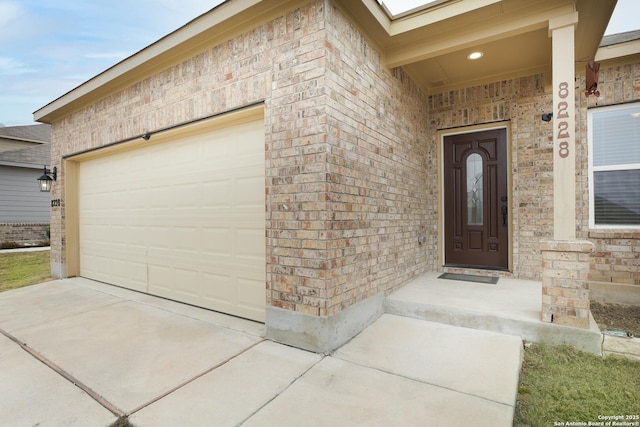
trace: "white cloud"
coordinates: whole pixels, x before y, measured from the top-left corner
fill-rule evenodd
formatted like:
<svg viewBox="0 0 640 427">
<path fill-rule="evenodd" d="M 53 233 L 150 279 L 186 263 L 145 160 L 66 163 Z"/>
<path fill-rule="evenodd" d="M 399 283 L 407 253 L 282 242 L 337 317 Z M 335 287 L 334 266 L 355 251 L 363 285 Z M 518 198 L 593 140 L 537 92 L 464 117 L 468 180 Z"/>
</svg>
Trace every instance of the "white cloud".
<svg viewBox="0 0 640 427">
<path fill-rule="evenodd" d="M 14 2 L 0 2 L 0 29 L 3 29 L 20 15 L 21 11 L 20 5 Z"/>
<path fill-rule="evenodd" d="M 0 57 L 0 75 L 18 75 L 33 72 L 34 70 L 30 68 L 23 63 L 10 57 Z"/>
</svg>

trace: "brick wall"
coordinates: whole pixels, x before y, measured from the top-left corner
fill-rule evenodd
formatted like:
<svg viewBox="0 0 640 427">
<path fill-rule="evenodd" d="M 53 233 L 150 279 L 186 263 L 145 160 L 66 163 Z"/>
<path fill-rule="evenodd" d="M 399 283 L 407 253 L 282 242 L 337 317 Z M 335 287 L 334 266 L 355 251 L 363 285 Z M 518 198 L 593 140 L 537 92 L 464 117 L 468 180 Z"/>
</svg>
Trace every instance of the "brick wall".
<svg viewBox="0 0 640 427">
<path fill-rule="evenodd" d="M 436 194 L 440 191 L 437 160 L 438 144 L 436 133 L 440 130 L 494 122 L 509 121 L 511 129 L 510 141 L 512 194 L 510 202 L 510 210 L 512 214 L 512 234 L 513 277 L 529 279 L 540 279 L 542 261 L 539 242 L 552 236 L 553 211 L 552 142 L 552 124 L 544 122 L 540 119 L 542 113 L 551 111 L 552 101 L 550 94 L 545 93 L 543 77 L 539 74 L 527 77 L 519 78 L 435 94 L 429 96 L 429 142 L 428 147 L 429 193 Z M 437 224 L 431 224 L 432 238 L 437 236 Z M 432 264 L 430 268 L 439 269 L 438 265 Z"/>
<path fill-rule="evenodd" d="M 584 190 L 580 202 L 583 206 L 580 226 L 582 231 L 582 237 L 593 242 L 595 246 L 591 257 L 590 280 L 597 282 L 606 282 L 633 285 L 640 285 L 640 230 L 618 229 L 590 230 L 588 212 L 589 203 L 588 186 L 588 159 L 585 148 L 585 153 L 582 159 L 582 163 L 578 165 L 584 184 Z M 591 96 L 587 99 L 583 92 L 579 91 L 580 101 L 580 108 L 577 112 L 583 145 L 587 144 L 587 107 L 611 105 L 640 100 L 640 62 L 626 64 L 618 64 L 609 66 L 601 65 L 598 86 L 600 97 Z M 578 75 L 578 84 L 580 88 L 585 88 L 584 73 Z"/>
<path fill-rule="evenodd" d="M 331 314 L 375 294 L 393 290 L 427 269 L 428 259 L 436 254 L 434 242 L 419 244 L 418 238 L 427 234 L 428 216 L 437 202 L 427 191 L 428 172 L 427 157 L 427 98 L 401 69 L 388 70 L 383 66 L 380 54 L 339 10 L 330 7 L 327 12 L 329 88 L 328 100 L 330 208 L 332 214 L 327 235 L 331 273 L 327 286 L 332 296 L 327 312 Z"/>
<path fill-rule="evenodd" d="M 20 246 L 28 244 L 44 242 L 49 240 L 48 234 L 49 224 L 47 223 L 4 223 L 0 225 L 0 246 L 13 246 L 14 243 Z"/>
<path fill-rule="evenodd" d="M 435 252 L 434 246 L 418 245 L 418 237 L 426 234 L 426 220 L 429 197 L 426 190 L 426 99 L 401 70 L 388 71 L 383 67 L 379 53 L 339 10 L 327 2 L 323 6 L 324 32 L 305 35 L 299 42 L 309 42 L 296 56 L 296 50 L 288 49 L 281 54 L 290 58 L 278 68 L 278 73 L 292 72 L 297 78 L 292 91 L 278 87 L 269 102 L 280 118 L 271 133 L 269 205 L 271 218 L 269 267 L 271 273 L 272 305 L 313 315 L 328 316 L 380 292 L 389 292 L 426 269 L 426 258 Z"/>
<path fill-rule="evenodd" d="M 306 116 L 298 121 L 297 114 L 308 114 L 318 102 L 314 99 L 321 95 L 322 88 L 318 76 L 302 73 L 308 52 L 322 47 L 322 43 L 314 39 L 314 33 L 321 31 L 322 1 L 314 1 L 303 7 L 289 12 L 240 35 L 208 48 L 186 60 L 170 65 L 162 71 L 69 114 L 52 125 L 52 165 L 58 166 L 59 174 L 58 183 L 52 188 L 52 198 L 63 199 L 61 208 L 52 211 L 52 263 L 65 264 L 64 239 L 65 198 L 63 193 L 65 172 L 61 165 L 61 157 L 140 135 L 146 132 L 164 128 L 265 100 L 265 150 L 267 177 L 277 174 L 278 164 L 272 164 L 271 153 L 292 144 L 294 134 L 299 135 L 303 120 L 310 120 Z M 272 242 L 267 239 L 267 252 L 268 264 L 273 264 Z M 305 130 L 308 135 L 318 131 Z M 293 155 L 290 159 L 292 166 L 295 159 Z M 293 61 L 302 61 L 297 67 Z M 292 120 L 290 127 L 286 122 Z"/>
<path fill-rule="evenodd" d="M 513 194 L 510 207 L 513 218 L 513 260 L 515 277 L 540 280 L 542 258 L 538 242 L 553 237 L 553 175 L 552 137 L 553 121 L 547 124 L 540 119 L 541 113 L 552 111 L 551 95 L 544 92 L 542 76 L 537 75 L 436 94 L 429 96 L 430 138 L 429 159 L 434 159 L 437 151 L 435 132 L 439 130 L 504 120 L 509 120 L 511 125 L 511 174 Z M 588 143 L 587 108 L 597 105 L 611 105 L 640 99 L 640 64 L 601 66 L 599 87 L 601 98 L 584 97 L 585 75 L 579 72 L 576 76 L 577 135 L 576 140 L 576 197 L 577 237 L 590 240 L 596 245 L 591 260 L 592 280 L 630 284 L 639 284 L 638 273 L 640 269 L 640 245 L 639 234 L 633 230 L 613 230 L 609 232 L 589 230 Z M 435 159 L 429 168 L 432 172 L 430 193 L 439 191 Z"/>
<path fill-rule="evenodd" d="M 206 50 L 72 113 L 52 125 L 52 165 L 58 166 L 60 176 L 51 197 L 63 199 L 62 207 L 52 212 L 52 262 L 66 263 L 63 253 L 64 185 L 65 171 L 60 168 L 63 156 L 264 100 L 265 121 L 267 304 L 318 316 L 329 316 L 372 295 L 393 290 L 424 271 L 441 269 L 438 259 L 438 130 L 497 121 L 510 121 L 512 244 L 514 277 L 540 279 L 541 263 L 540 241 L 552 237 L 552 124 L 541 121 L 540 114 L 551 111 L 552 97 L 544 91 L 543 76 L 537 75 L 429 95 L 423 95 L 401 69 L 386 70 L 377 49 L 329 0 L 314 0 Z M 588 238 L 584 219 L 588 216 L 586 160 L 586 108 L 578 122 L 578 211 L 580 237 Z M 637 68 L 610 77 L 622 81 L 628 73 L 639 74 Z M 417 243 L 420 236 L 427 237 L 423 245 Z M 627 98 L 628 84 L 620 92 Z M 605 83 L 601 91 L 608 97 Z"/>
<path fill-rule="evenodd" d="M 263 100 L 265 105 L 267 304 L 314 315 L 328 316 L 374 294 L 394 289 L 425 269 L 433 246 L 418 244 L 418 236 L 426 234 L 428 212 L 433 212 L 426 190 L 426 99 L 400 69 L 391 73 L 382 66 L 380 56 L 365 38 L 328 0 L 315 0 L 241 35 L 205 51 L 73 113 L 53 125 L 52 163 L 59 166 L 62 156 Z M 52 213 L 52 261 L 62 263 L 64 201 L 62 208 Z M 51 197 L 63 199 L 64 175 L 63 170 Z"/>
<path fill-rule="evenodd" d="M 608 282 L 633 285 L 640 285 L 640 232 L 608 231 L 589 231 L 588 235 L 590 241 L 594 243 L 595 249 L 591 257 L 590 276 L 590 281 L 601 282 Z"/>
</svg>

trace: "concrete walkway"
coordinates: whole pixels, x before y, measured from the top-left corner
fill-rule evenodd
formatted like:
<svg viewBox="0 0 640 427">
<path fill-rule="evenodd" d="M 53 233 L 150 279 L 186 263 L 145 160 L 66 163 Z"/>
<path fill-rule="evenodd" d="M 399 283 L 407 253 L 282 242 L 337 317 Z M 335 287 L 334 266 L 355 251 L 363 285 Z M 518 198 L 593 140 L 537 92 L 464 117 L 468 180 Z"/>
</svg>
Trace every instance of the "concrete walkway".
<svg viewBox="0 0 640 427">
<path fill-rule="evenodd" d="M 413 426 L 436 425 L 459 426 L 512 426 L 522 352 L 522 339 L 489 331 L 480 331 L 387 314 L 330 356 L 315 354 L 262 339 L 264 325 L 83 279 L 77 278 L 49 282 L 0 294 L 0 426 L 106 426 L 120 415 L 130 415 L 131 422 L 139 427 L 186 426 Z"/>
<path fill-rule="evenodd" d="M 6 249 L 0 249 L 0 254 L 5 253 L 12 253 L 29 252 L 33 252 L 46 251 L 50 250 L 50 246 L 39 246 L 37 247 L 26 247 L 22 248 Z"/>
<path fill-rule="evenodd" d="M 602 355 L 602 335 L 592 315 L 590 329 L 584 329 L 543 322 L 541 318 L 541 303 L 542 293 L 541 282 L 508 278 L 500 278 L 497 284 L 485 284 L 437 278 L 442 273 L 430 272 L 418 277 L 386 298 L 384 312 L 452 325 L 482 330 L 487 330 L 520 337 L 524 340 L 532 342 L 545 342 L 552 345 L 569 344 L 579 349 L 598 355 Z"/>
</svg>

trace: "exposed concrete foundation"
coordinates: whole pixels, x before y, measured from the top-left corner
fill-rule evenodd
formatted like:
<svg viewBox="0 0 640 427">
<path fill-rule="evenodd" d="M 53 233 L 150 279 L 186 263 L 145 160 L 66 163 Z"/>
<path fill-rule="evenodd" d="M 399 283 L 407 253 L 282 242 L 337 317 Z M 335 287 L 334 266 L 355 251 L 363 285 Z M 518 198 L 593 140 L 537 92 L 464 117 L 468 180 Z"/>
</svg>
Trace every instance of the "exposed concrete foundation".
<svg viewBox="0 0 640 427">
<path fill-rule="evenodd" d="M 383 312 L 384 294 L 380 293 L 356 304 L 332 316 L 326 317 L 320 317 L 273 307 L 266 307 L 266 337 L 278 342 L 318 353 L 326 353 L 336 349 L 355 336 L 381 316 Z"/>
<path fill-rule="evenodd" d="M 51 272 L 51 276 L 60 279 L 67 278 L 67 271 L 66 264 L 52 261 L 50 263 Z"/>
<path fill-rule="evenodd" d="M 616 283 L 594 282 L 589 282 L 589 288 L 592 300 L 602 303 L 633 305 L 640 305 L 640 286 Z"/>
</svg>

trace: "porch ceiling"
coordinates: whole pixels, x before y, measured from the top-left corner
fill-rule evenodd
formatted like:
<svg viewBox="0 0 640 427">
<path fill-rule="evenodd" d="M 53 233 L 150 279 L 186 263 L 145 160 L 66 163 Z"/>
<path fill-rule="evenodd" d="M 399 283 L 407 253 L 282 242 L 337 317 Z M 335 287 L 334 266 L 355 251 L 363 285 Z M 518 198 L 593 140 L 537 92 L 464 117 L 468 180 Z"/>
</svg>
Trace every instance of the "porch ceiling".
<svg viewBox="0 0 640 427">
<path fill-rule="evenodd" d="M 393 20 L 385 14 L 375 0 L 342 0 L 342 6 L 374 41 L 382 48 L 386 65 L 390 68 L 402 66 L 424 90 L 431 93 L 543 72 L 547 84 L 551 84 L 551 39 L 548 33 L 548 22 L 552 18 L 578 12 L 579 22 L 576 32 L 576 67 L 583 68 L 583 62 L 593 60 L 617 0 L 454 0 Z M 482 58 L 472 61 L 467 59 L 467 54 L 478 50 L 485 54 Z"/>
</svg>

